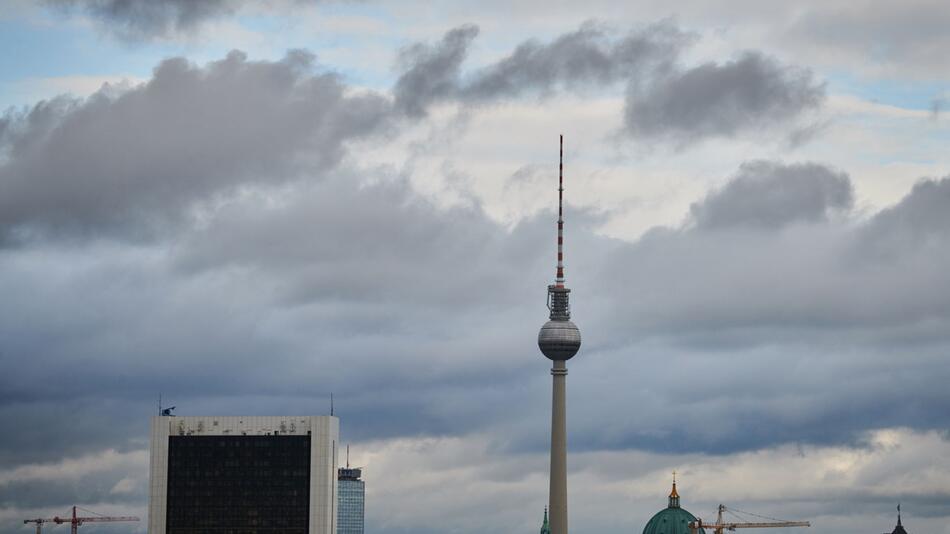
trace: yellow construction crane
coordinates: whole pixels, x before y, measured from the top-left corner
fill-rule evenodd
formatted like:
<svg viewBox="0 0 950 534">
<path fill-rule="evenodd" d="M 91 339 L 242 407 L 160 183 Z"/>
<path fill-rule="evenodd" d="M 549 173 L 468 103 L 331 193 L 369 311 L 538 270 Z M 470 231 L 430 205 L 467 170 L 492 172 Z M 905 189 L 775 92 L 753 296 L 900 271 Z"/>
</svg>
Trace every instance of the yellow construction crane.
<svg viewBox="0 0 950 534">
<path fill-rule="evenodd" d="M 810 527 L 810 523 L 806 521 L 783 521 L 734 509 L 730 509 L 721 504 L 718 508 L 717 522 L 712 524 L 703 522 L 699 517 L 694 521 L 690 522 L 688 526 L 693 534 L 697 534 L 699 529 L 712 529 L 715 534 L 723 534 L 723 530 L 728 530 L 733 531 L 738 528 L 765 528 L 788 527 Z M 769 520 L 765 522 L 727 522 L 723 520 L 723 512 L 737 512 Z"/>
</svg>

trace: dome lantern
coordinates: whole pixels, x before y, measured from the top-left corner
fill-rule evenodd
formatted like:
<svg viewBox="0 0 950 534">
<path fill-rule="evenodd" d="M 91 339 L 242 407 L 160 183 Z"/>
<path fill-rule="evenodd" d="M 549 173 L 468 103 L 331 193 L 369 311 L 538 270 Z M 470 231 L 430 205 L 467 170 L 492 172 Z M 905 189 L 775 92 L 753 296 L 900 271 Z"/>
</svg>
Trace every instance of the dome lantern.
<svg viewBox="0 0 950 534">
<path fill-rule="evenodd" d="M 680 508 L 680 498 L 677 491 L 676 484 L 676 473 L 674 469 L 673 474 L 672 490 L 669 495 L 669 499 L 668 508 Z"/>
</svg>

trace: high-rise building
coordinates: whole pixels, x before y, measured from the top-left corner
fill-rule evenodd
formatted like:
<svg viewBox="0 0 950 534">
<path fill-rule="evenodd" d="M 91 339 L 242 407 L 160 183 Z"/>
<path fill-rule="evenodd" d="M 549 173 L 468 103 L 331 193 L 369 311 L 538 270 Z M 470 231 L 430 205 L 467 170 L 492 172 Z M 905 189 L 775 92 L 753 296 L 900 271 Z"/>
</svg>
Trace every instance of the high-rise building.
<svg viewBox="0 0 950 534">
<path fill-rule="evenodd" d="M 337 534 L 364 534 L 365 501 L 365 483 L 361 478 L 362 470 L 358 468 L 351 468 L 347 462 L 347 467 L 338 469 L 338 509 Z"/>
<path fill-rule="evenodd" d="M 215 531 L 248 534 L 336 534 L 337 449 L 340 421 L 334 416 L 210 416 L 193 417 L 157 416 L 151 422 L 149 534 L 202 534 Z"/>
<path fill-rule="evenodd" d="M 563 259 L 563 136 L 560 136 L 559 179 L 559 195 L 557 229 L 557 259 L 555 283 L 548 286 L 547 306 L 550 312 L 549 319 L 541 328 L 538 337 L 538 345 L 543 354 L 553 362 L 551 373 L 553 377 L 549 505 L 551 534 L 568 534 L 566 447 L 566 362 L 576 354 L 582 344 L 579 330 L 571 320 L 569 300 L 570 289 L 565 286 Z"/>
</svg>

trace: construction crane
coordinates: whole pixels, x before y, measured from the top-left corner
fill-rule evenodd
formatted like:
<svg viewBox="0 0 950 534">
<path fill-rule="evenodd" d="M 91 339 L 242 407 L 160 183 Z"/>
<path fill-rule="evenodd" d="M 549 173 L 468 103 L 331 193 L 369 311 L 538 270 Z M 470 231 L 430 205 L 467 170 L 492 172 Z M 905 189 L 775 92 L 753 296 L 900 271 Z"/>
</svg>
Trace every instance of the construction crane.
<svg viewBox="0 0 950 534">
<path fill-rule="evenodd" d="M 33 519 L 23 520 L 24 524 L 35 523 L 36 525 L 36 534 L 41 534 L 42 530 L 42 524 L 47 523 L 54 522 L 52 518 L 48 519 L 39 518 Z"/>
<path fill-rule="evenodd" d="M 806 521 L 783 521 L 734 509 L 730 509 L 721 504 L 718 506 L 718 513 L 716 523 L 712 524 L 706 523 L 698 518 L 688 524 L 692 534 L 697 534 L 699 529 L 713 529 L 715 534 L 723 534 L 723 530 L 728 530 L 733 531 L 738 528 L 765 528 L 788 527 L 810 527 L 810 523 Z M 768 522 L 725 522 L 723 519 L 723 512 L 731 512 L 729 513 L 737 512 L 769 520 Z"/>
<path fill-rule="evenodd" d="M 71 534 L 77 534 L 78 528 L 82 524 L 90 522 L 114 522 L 139 521 L 139 517 L 129 516 L 105 516 L 99 515 L 84 517 L 77 516 L 77 506 L 72 506 L 72 517 L 62 518 L 57 516 L 52 518 L 41 518 L 24 520 L 24 524 L 36 523 L 36 533 L 41 534 L 42 523 L 71 524 Z"/>
</svg>

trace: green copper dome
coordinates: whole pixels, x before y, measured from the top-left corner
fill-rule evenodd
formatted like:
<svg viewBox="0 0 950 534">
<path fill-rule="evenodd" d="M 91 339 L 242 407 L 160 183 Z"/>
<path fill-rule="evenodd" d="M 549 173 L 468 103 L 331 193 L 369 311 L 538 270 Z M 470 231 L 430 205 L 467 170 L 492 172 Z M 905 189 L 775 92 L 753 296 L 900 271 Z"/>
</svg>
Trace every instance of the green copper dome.
<svg viewBox="0 0 950 534">
<path fill-rule="evenodd" d="M 644 534 L 705 534 L 704 530 L 700 529 L 695 533 L 689 528 L 689 523 L 698 519 L 679 505 L 679 498 L 674 481 L 672 491 L 669 497 L 669 502 L 668 507 L 655 514 L 648 522 L 644 528 L 643 533 Z"/>
<path fill-rule="evenodd" d="M 683 508 L 667 508 L 657 513 L 652 517 L 644 528 L 643 534 L 693 534 L 688 526 L 689 523 L 696 520 L 695 516 Z M 700 529 L 698 534 L 704 534 L 704 530 Z"/>
</svg>

